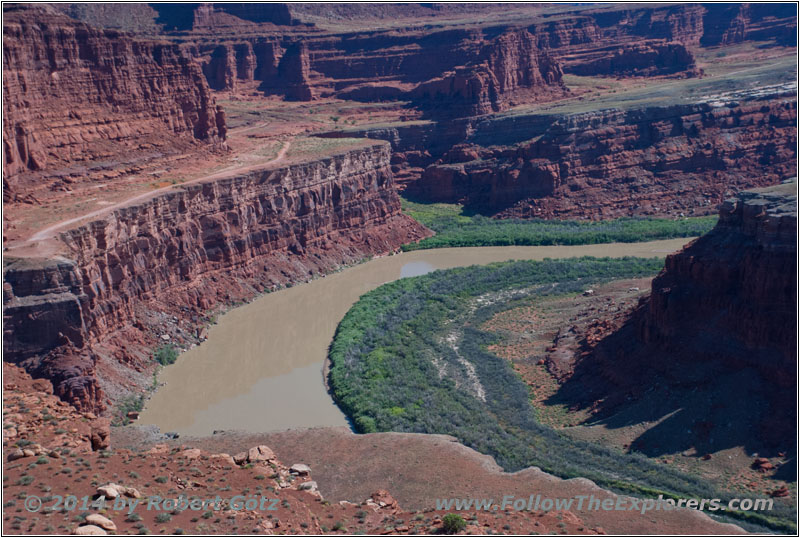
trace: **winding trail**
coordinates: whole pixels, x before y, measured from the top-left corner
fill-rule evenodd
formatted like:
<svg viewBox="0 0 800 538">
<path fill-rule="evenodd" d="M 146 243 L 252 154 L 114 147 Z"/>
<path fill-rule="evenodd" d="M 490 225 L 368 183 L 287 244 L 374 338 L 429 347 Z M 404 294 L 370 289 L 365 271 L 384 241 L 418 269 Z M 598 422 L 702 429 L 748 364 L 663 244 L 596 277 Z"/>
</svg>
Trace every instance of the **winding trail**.
<svg viewBox="0 0 800 538">
<path fill-rule="evenodd" d="M 225 178 L 239 173 L 243 173 L 277 164 L 283 161 L 291 145 L 291 139 L 284 142 L 276 157 L 268 161 L 251 164 L 242 163 L 228 167 L 218 172 L 196 178 L 177 185 L 170 185 L 136 195 L 120 202 L 57 223 L 41 230 L 32 235 L 27 241 L 21 244 L 28 244 L 53 238 L 57 232 L 64 228 L 87 219 L 99 217 L 110 213 L 118 209 L 129 206 L 137 202 L 154 197 L 161 193 L 169 191 L 186 185 Z"/>
</svg>

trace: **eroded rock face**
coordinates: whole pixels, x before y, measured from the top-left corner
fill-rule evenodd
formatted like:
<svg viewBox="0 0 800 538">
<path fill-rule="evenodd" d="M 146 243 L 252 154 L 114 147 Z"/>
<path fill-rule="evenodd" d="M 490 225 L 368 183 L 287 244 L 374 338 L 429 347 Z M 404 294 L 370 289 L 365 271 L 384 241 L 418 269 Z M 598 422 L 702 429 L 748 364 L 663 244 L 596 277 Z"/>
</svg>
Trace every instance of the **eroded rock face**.
<svg viewBox="0 0 800 538">
<path fill-rule="evenodd" d="M 595 57 L 568 69 L 572 73 L 585 76 L 594 76 L 613 75 L 621 77 L 648 77 L 665 75 L 683 78 L 700 76 L 702 72 L 696 66 L 694 56 L 682 43 L 645 41 L 620 47 L 612 46 L 613 50 L 601 49 L 594 54 Z"/>
<path fill-rule="evenodd" d="M 24 172 L 49 172 L 72 163 L 96 159 L 130 158 L 130 154 L 174 147 L 186 147 L 199 141 L 214 142 L 223 139 L 224 124 L 220 125 L 213 98 L 199 66 L 175 45 L 137 39 L 113 30 L 100 30 L 43 9 L 4 10 L 3 69 L 3 175 L 6 198 L 18 190 L 17 177 Z"/>
<path fill-rule="evenodd" d="M 314 161 L 278 169 L 253 171 L 241 176 L 204 183 L 193 184 L 130 207 L 117 210 L 110 216 L 62 234 L 71 259 L 49 260 L 21 260 L 4 268 L 4 350 L 6 360 L 22 363 L 34 375 L 51 379 L 58 395 L 80 408 L 100 409 L 103 396 L 96 383 L 94 363 L 100 360 L 89 349 L 123 333 L 126 344 L 117 349 L 116 360 L 133 361 L 128 345 L 154 346 L 158 336 L 148 333 L 140 321 L 151 311 L 180 316 L 189 326 L 196 317 L 215 305 L 245 299 L 274 286 L 308 279 L 311 274 L 329 272 L 341 264 L 354 262 L 370 255 L 390 252 L 429 233 L 401 212 L 389 165 L 389 148 L 387 143 L 377 143 Z"/>
<path fill-rule="evenodd" d="M 648 108 L 628 111 L 610 110 L 550 118 L 542 116 L 539 126 L 527 124 L 535 140 L 517 147 L 490 150 L 476 146 L 474 151 L 454 150 L 444 154 L 439 163 L 427 167 L 414 188 L 424 198 L 432 201 L 463 202 L 478 209 L 505 217 L 574 218 L 611 218 L 619 216 L 638 215 L 710 213 L 725 197 L 729 190 L 769 185 L 791 176 L 796 165 L 796 101 L 786 98 L 760 99 L 694 105 Z"/>
<path fill-rule="evenodd" d="M 587 336 L 587 346 L 579 364 L 584 379 L 601 380 L 603 407 L 612 401 L 629 401 L 631 393 L 643 397 L 641 387 L 657 388 L 653 385 L 707 389 L 711 404 L 704 409 L 687 408 L 683 418 L 698 435 L 709 430 L 717 445 L 706 439 L 707 447 L 744 446 L 756 451 L 765 446 L 778 452 L 794 444 L 796 419 L 797 290 L 796 286 L 797 180 L 775 186 L 742 192 L 722 205 L 719 222 L 713 230 L 666 258 L 664 270 L 652 281 L 652 290 L 629 315 L 611 321 L 596 334 Z M 664 442 L 653 435 L 647 441 L 651 448 Z"/>
<path fill-rule="evenodd" d="M 795 181 L 773 187 L 743 192 L 722 204 L 719 223 L 712 231 L 677 253 L 667 257 L 664 270 L 653 282 L 650 300 L 640 323 L 642 342 L 666 349 L 694 342 L 693 351 L 699 355 L 722 356 L 732 367 L 753 366 L 772 382 L 781 386 L 794 386 L 796 369 L 796 274 L 797 202 Z M 692 328 L 701 319 L 702 336 Z"/>
<path fill-rule="evenodd" d="M 457 68 L 453 72 L 419 85 L 411 92 L 411 96 L 424 108 L 437 107 L 446 115 L 463 116 L 480 115 L 503 110 L 516 103 L 546 100 L 565 95 L 566 90 L 562 82 L 562 71 L 560 65 L 547 54 L 538 50 L 535 37 L 525 30 L 507 31 L 481 46 L 472 64 Z"/>
</svg>

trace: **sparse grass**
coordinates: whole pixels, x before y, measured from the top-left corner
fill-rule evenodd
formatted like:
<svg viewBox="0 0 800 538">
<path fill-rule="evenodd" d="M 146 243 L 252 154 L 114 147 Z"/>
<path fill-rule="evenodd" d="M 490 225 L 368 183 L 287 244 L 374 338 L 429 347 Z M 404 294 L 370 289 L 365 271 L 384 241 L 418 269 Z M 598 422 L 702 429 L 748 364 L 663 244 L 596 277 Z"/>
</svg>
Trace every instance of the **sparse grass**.
<svg viewBox="0 0 800 538">
<path fill-rule="evenodd" d="M 287 159 L 294 161 L 298 161 L 310 158 L 317 158 L 321 156 L 332 155 L 348 150 L 361 148 L 380 143 L 380 141 L 360 138 L 335 138 L 307 137 L 294 139 L 286 155 Z"/>
</svg>

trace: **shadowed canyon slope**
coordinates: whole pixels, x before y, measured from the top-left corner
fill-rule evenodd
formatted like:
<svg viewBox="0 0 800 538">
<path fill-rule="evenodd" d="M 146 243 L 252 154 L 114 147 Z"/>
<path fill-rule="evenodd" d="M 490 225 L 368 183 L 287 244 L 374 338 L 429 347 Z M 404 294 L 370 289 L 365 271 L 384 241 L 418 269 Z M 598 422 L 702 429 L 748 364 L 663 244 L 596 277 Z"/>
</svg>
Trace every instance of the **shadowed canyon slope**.
<svg viewBox="0 0 800 538">
<path fill-rule="evenodd" d="M 796 398 L 797 298 L 796 275 L 797 208 L 796 181 L 744 192 L 722 204 L 718 226 L 666 259 L 664 270 L 652 281 L 652 291 L 631 313 L 595 322 L 588 331 L 574 373 L 561 390 L 565 398 L 575 398 L 576 405 L 593 404 L 605 421 L 622 428 L 612 415 L 634 402 L 649 402 L 650 421 L 663 416 L 670 417 L 639 436 L 633 447 L 652 455 L 686 450 L 694 446 L 700 455 L 735 446 L 745 446 L 748 453 L 793 455 Z M 664 392 L 686 393 L 686 409 L 674 409 L 668 398 L 657 399 Z M 691 435 L 676 437 L 668 433 L 687 428 Z M 790 480 L 787 468 L 779 475 Z M 701 389 L 695 399 L 687 393 Z"/>
</svg>

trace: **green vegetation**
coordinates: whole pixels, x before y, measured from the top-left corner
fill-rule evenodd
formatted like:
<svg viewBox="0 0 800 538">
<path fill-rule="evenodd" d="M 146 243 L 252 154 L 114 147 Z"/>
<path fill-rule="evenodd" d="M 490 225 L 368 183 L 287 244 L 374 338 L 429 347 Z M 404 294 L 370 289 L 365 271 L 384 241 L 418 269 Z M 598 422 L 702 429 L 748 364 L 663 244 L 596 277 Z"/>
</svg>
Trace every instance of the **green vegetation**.
<svg viewBox="0 0 800 538">
<path fill-rule="evenodd" d="M 164 344 L 157 349 L 153 357 L 156 362 L 163 366 L 171 365 L 177 360 L 178 354 L 177 349 L 173 345 L 169 344 Z"/>
<path fill-rule="evenodd" d="M 450 513 L 446 515 L 442 518 L 442 531 L 446 534 L 456 534 L 461 531 L 465 530 L 467 525 L 465 520 L 461 516 L 457 514 Z"/>
<path fill-rule="evenodd" d="M 130 395 L 120 400 L 113 414 L 112 425 L 117 426 L 122 426 L 130 424 L 130 420 L 127 416 L 129 412 L 141 412 L 144 407 L 145 399 L 146 399 L 144 394 L 138 395 Z"/>
<path fill-rule="evenodd" d="M 436 236 L 402 246 L 405 251 L 447 247 L 497 246 L 575 245 L 620 242 L 624 243 L 699 236 L 711 230 L 718 220 L 716 216 L 682 218 L 678 220 L 653 218 L 623 218 L 607 221 L 551 221 L 536 219 L 493 219 L 479 215 L 466 215 L 461 205 L 440 203 L 424 204 L 403 199 L 403 208 L 406 213 L 435 232 Z"/>
<path fill-rule="evenodd" d="M 486 350 L 498 340 L 496 335 L 477 329 L 495 313 L 536 298 L 577 293 L 608 280 L 653 275 L 664 265 L 661 259 L 624 258 L 616 259 L 579 258 L 575 259 L 510 262 L 437 271 L 423 276 L 396 280 L 362 296 L 340 323 L 329 351 L 331 366 L 329 381 L 335 399 L 359 432 L 391 431 L 448 434 L 480 452 L 492 455 L 506 471 L 515 471 L 532 465 L 563 478 L 584 477 L 619 492 L 649 497 L 733 498 L 715 489 L 708 482 L 645 457 L 570 438 L 538 422 L 527 387 L 508 362 Z M 776 529 L 793 521 L 788 506 L 778 504 L 768 517 L 751 512 L 744 518 Z"/>
</svg>

